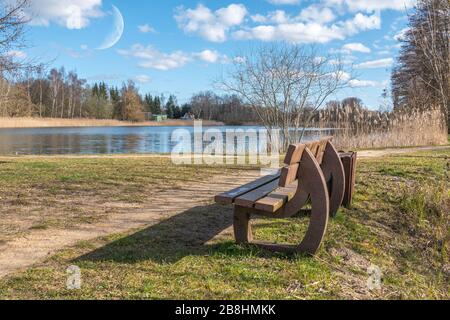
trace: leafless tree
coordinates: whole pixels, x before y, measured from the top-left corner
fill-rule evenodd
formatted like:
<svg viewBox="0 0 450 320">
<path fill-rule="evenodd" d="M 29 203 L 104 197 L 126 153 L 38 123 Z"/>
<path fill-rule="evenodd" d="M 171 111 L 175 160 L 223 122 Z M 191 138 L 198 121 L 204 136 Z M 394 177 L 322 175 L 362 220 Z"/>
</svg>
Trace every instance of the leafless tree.
<svg viewBox="0 0 450 320">
<path fill-rule="evenodd" d="M 24 9 L 28 8 L 29 0 L 20 0 L 12 1 L 0 0 L 0 76 L 5 76 L 6 73 L 12 73 L 19 69 L 24 65 L 19 54 L 18 55 L 19 49 L 23 48 L 24 44 L 23 38 L 25 25 L 27 24 L 28 19 L 24 13 Z"/>
<path fill-rule="evenodd" d="M 212 120 L 214 116 L 214 113 L 217 108 L 219 104 L 219 97 L 211 91 L 207 91 L 205 92 L 201 92 L 196 94 L 192 96 L 190 103 L 191 105 L 192 111 L 196 119 Z"/>
<path fill-rule="evenodd" d="M 314 47 L 278 43 L 274 45 L 264 45 L 252 50 L 247 54 L 236 57 L 232 67 L 224 78 L 219 81 L 221 88 L 233 94 L 237 94 L 243 102 L 253 107 L 258 114 L 262 123 L 269 132 L 273 129 L 280 129 L 284 147 L 288 147 L 290 143 L 297 142 L 303 138 L 306 129 L 310 124 L 317 110 L 321 108 L 330 96 L 340 89 L 345 87 L 351 79 L 351 70 L 344 70 L 344 65 L 337 57 L 319 55 Z"/>
<path fill-rule="evenodd" d="M 405 35 L 397 67 L 394 70 L 392 79 L 394 103 L 397 108 L 428 109 L 440 106 L 447 121 L 449 117 L 450 101 L 450 0 L 419 0 L 413 12 L 409 17 L 409 29 Z"/>
</svg>

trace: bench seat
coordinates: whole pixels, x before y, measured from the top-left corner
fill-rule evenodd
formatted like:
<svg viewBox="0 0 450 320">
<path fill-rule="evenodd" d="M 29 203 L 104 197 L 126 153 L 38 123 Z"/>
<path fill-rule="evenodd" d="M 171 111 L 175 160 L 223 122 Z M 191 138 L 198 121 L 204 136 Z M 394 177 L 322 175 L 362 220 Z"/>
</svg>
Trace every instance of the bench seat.
<svg viewBox="0 0 450 320">
<path fill-rule="evenodd" d="M 279 172 L 273 175 L 267 175 L 247 184 L 224 193 L 220 194 L 215 197 L 215 202 L 219 204 L 225 205 L 229 205 L 235 203 L 236 199 L 262 187 L 268 184 L 272 183 L 277 180 L 278 183 L 281 173 Z"/>
</svg>

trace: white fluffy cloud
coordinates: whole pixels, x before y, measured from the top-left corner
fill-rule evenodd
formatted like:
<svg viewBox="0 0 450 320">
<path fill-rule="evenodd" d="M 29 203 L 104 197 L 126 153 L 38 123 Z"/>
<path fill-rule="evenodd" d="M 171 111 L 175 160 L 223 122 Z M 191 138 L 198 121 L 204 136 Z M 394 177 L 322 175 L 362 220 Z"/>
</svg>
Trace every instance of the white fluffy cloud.
<svg viewBox="0 0 450 320">
<path fill-rule="evenodd" d="M 353 79 L 349 81 L 349 86 L 353 88 L 358 88 L 377 87 L 386 87 L 388 83 L 388 81 L 381 81 L 363 80 Z"/>
<path fill-rule="evenodd" d="M 263 15 L 259 13 L 250 16 L 249 20 L 244 20 L 248 14 L 247 8 L 242 4 L 232 4 L 227 7 L 214 11 L 200 3 L 196 8 L 188 8 L 180 7 L 175 17 L 180 29 L 189 34 L 196 34 L 207 40 L 215 42 L 225 42 L 231 33 L 234 39 L 243 40 L 251 40 L 274 41 L 279 40 L 297 43 L 325 43 L 335 40 L 343 40 L 360 32 L 368 30 L 381 29 L 381 23 L 380 11 L 375 5 L 377 1 L 369 1 L 367 5 L 356 12 L 352 18 L 337 21 L 337 14 L 342 15 L 340 8 L 345 5 L 352 8 L 345 11 L 352 11 L 358 7 L 350 0 L 325 0 L 321 2 L 313 4 L 301 10 L 299 14 L 294 17 L 283 10 L 276 10 Z M 292 1 L 276 0 L 271 3 L 278 4 L 285 4 L 292 3 Z M 383 9 L 384 5 L 378 7 Z"/>
<path fill-rule="evenodd" d="M 407 33 L 410 29 L 409 28 L 405 28 L 401 30 L 394 36 L 394 40 L 398 41 L 402 41 L 406 39 L 405 38 Z"/>
<path fill-rule="evenodd" d="M 355 67 L 359 69 L 370 69 L 385 68 L 390 67 L 393 65 L 394 61 L 392 58 L 385 58 L 387 59 L 382 59 L 369 61 L 358 64 Z"/>
<path fill-rule="evenodd" d="M 194 56 L 203 61 L 209 63 L 214 63 L 218 62 L 221 58 L 221 55 L 216 51 L 208 50 L 204 50 L 204 51 L 194 54 Z"/>
<path fill-rule="evenodd" d="M 179 68 L 187 64 L 191 60 L 191 56 L 181 51 L 177 51 L 170 53 L 164 53 L 159 51 L 155 49 L 151 46 L 144 46 L 140 44 L 135 44 L 128 50 L 118 50 L 118 53 L 125 56 L 136 58 L 139 60 L 139 66 L 145 68 L 150 68 L 160 70 L 167 70 Z"/>
<path fill-rule="evenodd" d="M 227 34 L 230 29 L 243 23 L 244 20 L 248 12 L 245 6 L 241 4 L 232 4 L 227 7 L 213 11 L 200 3 L 195 9 L 186 9 L 182 7 L 178 8 L 175 18 L 180 28 L 185 32 L 191 34 L 197 34 L 210 41 L 217 42 L 224 42 L 227 38 Z"/>
<path fill-rule="evenodd" d="M 11 58 L 16 59 L 22 59 L 22 60 L 27 58 L 27 54 L 25 52 L 18 50 L 13 50 L 8 52 L 7 51 L 6 55 Z"/>
<path fill-rule="evenodd" d="M 155 29 L 148 24 L 143 24 L 145 25 L 140 25 L 138 26 L 138 30 L 142 33 L 155 33 L 156 31 Z"/>
<path fill-rule="evenodd" d="M 276 5 L 295 5 L 300 3 L 300 0 L 268 0 L 269 3 Z"/>
<path fill-rule="evenodd" d="M 302 10 L 298 18 L 302 21 L 306 21 L 322 23 L 328 23 L 333 21 L 337 18 L 333 12 L 330 8 L 326 7 L 321 7 L 317 5 L 312 5 Z"/>
<path fill-rule="evenodd" d="M 406 8 L 410 8 L 415 5 L 416 0 L 324 0 L 324 4 L 328 6 L 346 8 L 353 12 L 361 11 L 370 12 L 382 10 L 394 10 L 401 11 Z"/>
<path fill-rule="evenodd" d="M 345 44 L 342 48 L 343 51 L 349 52 L 353 52 L 370 53 L 371 51 L 371 49 L 360 43 L 347 43 L 349 44 Z"/>
<path fill-rule="evenodd" d="M 150 46 L 145 46 L 141 44 L 135 44 L 128 50 L 118 50 L 118 53 L 124 56 L 135 58 L 138 60 L 138 65 L 143 68 L 162 70 L 168 70 L 180 68 L 193 61 L 202 61 L 208 63 L 214 63 L 225 62 L 228 58 L 224 55 L 222 55 L 216 51 L 210 50 L 205 50 L 200 52 L 188 53 L 181 51 L 177 51 L 170 53 L 164 53 Z"/>
<path fill-rule="evenodd" d="M 244 28 L 235 32 L 233 35 L 235 39 L 246 40 L 257 39 L 255 40 L 269 41 L 282 40 L 295 43 L 326 43 L 335 40 L 343 40 L 348 37 L 356 34 L 362 31 L 368 30 L 379 29 L 381 25 L 380 15 L 377 13 L 370 15 L 365 15 L 359 12 L 351 19 L 330 24 L 325 24 L 314 21 L 303 22 L 299 22 L 297 18 L 292 19 L 285 23 L 277 24 L 265 24 L 249 28 Z"/>
<path fill-rule="evenodd" d="M 143 84 L 151 82 L 151 78 L 149 76 L 145 75 L 139 75 L 135 77 L 135 80 L 139 83 Z"/>
<path fill-rule="evenodd" d="M 31 18 L 31 24 L 36 25 L 47 26 L 51 23 L 56 23 L 69 29 L 82 29 L 89 25 L 91 19 L 100 17 L 104 15 L 101 10 L 102 0 L 41 0 L 37 1 L 30 1 L 30 5 L 27 12 Z"/>
</svg>

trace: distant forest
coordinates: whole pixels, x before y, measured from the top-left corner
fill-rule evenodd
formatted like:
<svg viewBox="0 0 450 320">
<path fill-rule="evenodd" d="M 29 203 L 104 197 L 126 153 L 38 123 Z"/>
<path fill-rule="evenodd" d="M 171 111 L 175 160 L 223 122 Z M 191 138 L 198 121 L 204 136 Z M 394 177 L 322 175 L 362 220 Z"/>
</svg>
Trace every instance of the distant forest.
<svg viewBox="0 0 450 320">
<path fill-rule="evenodd" d="M 186 116 L 190 118 L 219 121 L 229 124 L 255 123 L 259 120 L 256 112 L 250 107 L 243 104 L 237 96 L 229 95 L 218 96 L 212 92 L 201 92 L 192 96 L 189 102 L 181 105 L 179 104 L 175 95 L 168 96 L 147 94 L 141 95 L 135 83 L 131 81 L 124 83 L 121 87 L 109 86 L 104 82 L 100 82 L 89 85 L 86 80 L 80 78 L 75 71 L 66 72 L 64 68 L 51 69 L 47 74 L 39 71 L 23 80 L 18 80 L 13 83 L 0 78 L 0 89 L 3 99 L 0 99 L 0 117 L 26 117 L 69 118 L 114 119 L 128 121 L 142 121 L 150 119 L 152 115 L 166 115 L 170 119 L 179 119 Z"/>
</svg>

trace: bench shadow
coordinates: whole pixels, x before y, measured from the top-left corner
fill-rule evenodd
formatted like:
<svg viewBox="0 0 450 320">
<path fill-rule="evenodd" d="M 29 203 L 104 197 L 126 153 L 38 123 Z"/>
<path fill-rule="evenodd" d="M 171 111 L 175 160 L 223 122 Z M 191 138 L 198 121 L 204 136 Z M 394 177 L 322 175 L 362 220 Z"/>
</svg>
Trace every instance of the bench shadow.
<svg viewBox="0 0 450 320">
<path fill-rule="evenodd" d="M 172 263 L 177 261 L 188 255 L 203 255 L 209 253 L 214 245 L 209 245 L 206 243 L 226 229 L 232 226 L 233 220 L 232 210 L 231 206 L 210 205 L 195 207 L 175 216 L 169 218 L 134 234 L 112 242 L 102 247 L 76 259 L 75 262 L 86 261 L 96 262 L 103 261 L 111 261 L 131 264 L 142 261 L 151 261 L 159 263 Z"/>
</svg>

